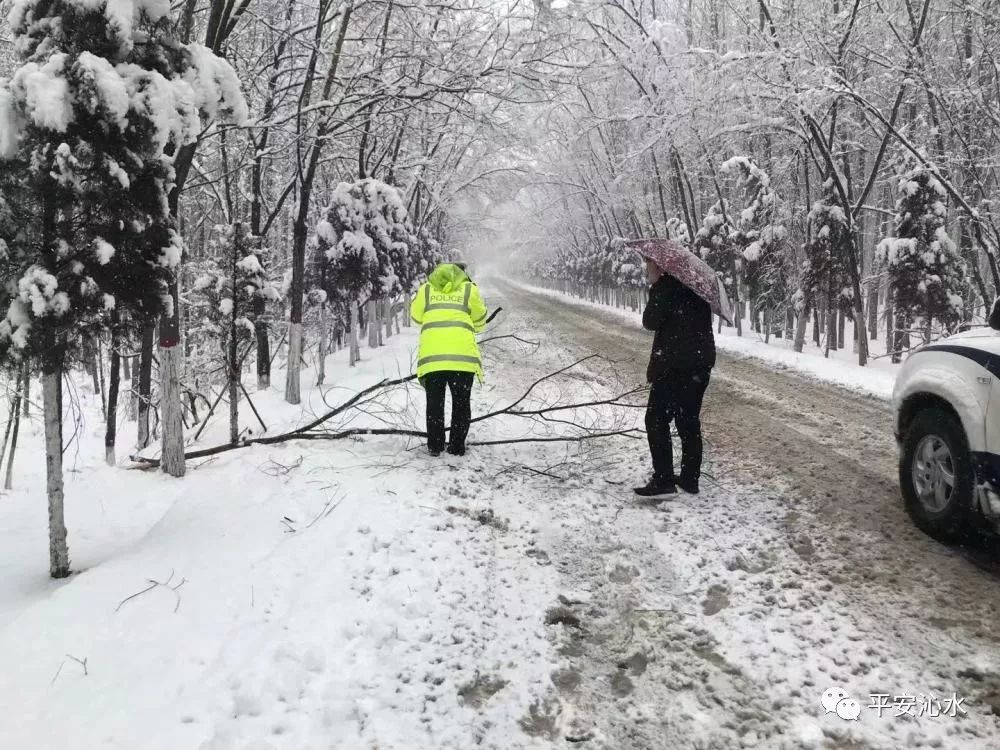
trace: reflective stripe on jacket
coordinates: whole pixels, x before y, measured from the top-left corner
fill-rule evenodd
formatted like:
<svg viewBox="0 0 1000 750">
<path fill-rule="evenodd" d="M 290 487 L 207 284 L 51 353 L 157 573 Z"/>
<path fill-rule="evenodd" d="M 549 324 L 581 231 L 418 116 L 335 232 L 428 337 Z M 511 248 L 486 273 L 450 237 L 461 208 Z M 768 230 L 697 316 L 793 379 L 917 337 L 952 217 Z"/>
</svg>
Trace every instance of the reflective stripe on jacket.
<svg viewBox="0 0 1000 750">
<path fill-rule="evenodd" d="M 451 264 L 440 264 L 430 275 L 428 281 L 421 286 L 411 304 L 410 311 L 412 320 L 421 327 L 417 367 L 418 378 L 436 371 L 474 372 L 481 377 L 483 373 L 475 334 L 483 329 L 487 316 L 487 310 L 476 286 L 458 266 Z"/>
</svg>

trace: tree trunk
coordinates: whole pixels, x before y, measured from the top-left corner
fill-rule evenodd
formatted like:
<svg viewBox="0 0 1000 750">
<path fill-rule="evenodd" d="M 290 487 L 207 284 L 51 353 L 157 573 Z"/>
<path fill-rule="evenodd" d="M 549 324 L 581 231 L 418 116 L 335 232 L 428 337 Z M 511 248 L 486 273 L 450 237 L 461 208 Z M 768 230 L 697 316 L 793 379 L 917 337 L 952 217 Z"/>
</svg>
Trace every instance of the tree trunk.
<svg viewBox="0 0 1000 750">
<path fill-rule="evenodd" d="M 84 367 L 88 375 L 92 381 L 93 391 L 96 396 L 100 396 L 100 387 L 96 364 L 96 348 L 94 344 L 94 336 L 90 334 L 84 334 L 82 343 Z"/>
<path fill-rule="evenodd" d="M 271 380 L 270 363 L 269 326 L 262 314 L 258 314 L 254 324 L 257 349 L 257 369 L 258 389 L 263 390 L 270 388 L 270 378 Z"/>
<path fill-rule="evenodd" d="M 8 418 L 5 429 L 5 433 L 2 447 L 0 447 L 0 467 L 2 467 L 9 443 L 11 433 L 15 420 L 15 414 L 19 414 L 20 404 L 20 384 L 19 379 L 15 383 L 15 387 L 13 395 L 9 397 L 9 403 Z"/>
<path fill-rule="evenodd" d="M 162 424 L 161 457 L 161 468 L 163 472 L 175 477 L 182 477 L 185 473 L 183 405 L 182 389 L 180 382 L 184 352 L 181 346 L 179 285 L 180 267 L 175 270 L 169 289 L 169 293 L 173 301 L 170 315 L 161 316 L 159 334 L 159 364 L 161 385 L 160 394 L 160 419 Z"/>
<path fill-rule="evenodd" d="M 351 319 L 350 344 L 349 363 L 353 368 L 360 359 L 360 339 L 359 334 L 360 318 L 359 303 L 355 301 L 351 303 Z"/>
<path fill-rule="evenodd" d="M 369 300 L 367 304 L 368 336 L 368 342 L 369 348 L 377 348 L 379 344 L 379 328 L 377 320 L 376 304 L 374 300 Z"/>
<path fill-rule="evenodd" d="M 794 351 L 799 353 L 803 352 L 808 318 L 807 307 L 804 305 L 802 310 L 798 312 L 795 322 L 794 345 Z"/>
<path fill-rule="evenodd" d="M 137 447 L 140 451 L 148 447 L 151 441 L 150 420 L 153 348 L 155 337 L 155 324 L 147 323 L 143 326 L 139 368 L 139 379 L 137 395 L 138 405 L 138 432 Z"/>
<path fill-rule="evenodd" d="M 30 363 L 26 361 L 24 365 L 24 375 L 22 396 L 21 403 L 22 412 L 21 417 L 26 420 L 30 418 L 31 377 Z"/>
<path fill-rule="evenodd" d="M 898 363 L 902 361 L 902 353 L 906 346 L 906 338 L 909 322 L 905 313 L 897 306 L 894 318 L 892 344 L 892 359 L 893 363 Z"/>
<path fill-rule="evenodd" d="M 126 418 L 132 422 L 137 422 L 138 418 L 138 406 L 137 377 L 140 369 L 137 362 L 133 358 L 132 371 L 133 377 L 130 382 L 130 386 L 128 400 L 128 406 L 126 412 Z"/>
<path fill-rule="evenodd" d="M 317 377 L 316 386 L 322 386 L 325 384 L 325 365 L 327 354 L 327 343 L 328 313 L 325 301 L 320 307 L 320 324 L 317 361 Z"/>
<path fill-rule="evenodd" d="M 886 333 L 886 343 L 887 353 L 893 355 L 891 361 L 896 364 L 900 361 L 894 354 L 894 348 L 896 344 L 896 339 L 894 335 L 895 323 L 895 314 L 894 310 L 892 293 L 891 288 L 887 290 L 886 297 L 885 312 L 884 310 Z"/>
<path fill-rule="evenodd" d="M 131 381 L 132 377 L 131 369 L 131 357 L 128 356 L 120 357 L 124 380 Z M 120 339 L 119 347 L 124 347 L 126 342 Z"/>
<path fill-rule="evenodd" d="M 227 343 L 227 360 L 229 400 L 230 443 L 234 445 L 239 441 L 239 394 L 241 379 L 241 365 L 239 358 L 235 324 L 231 328 L 231 334 Z"/>
<path fill-rule="evenodd" d="M 108 406 L 106 397 L 108 390 L 107 385 L 104 381 L 104 352 L 101 346 L 101 337 L 96 335 L 97 347 L 97 373 L 101 390 L 101 413 L 106 421 L 108 417 Z"/>
<path fill-rule="evenodd" d="M 53 578 L 66 578 L 70 573 L 70 566 L 64 512 L 64 493 L 62 455 L 62 353 L 57 345 L 57 351 L 49 355 L 43 369 L 43 391 L 48 505 L 49 509 L 50 573 Z"/>
<path fill-rule="evenodd" d="M 163 426 L 162 439 L 161 467 L 164 472 L 175 477 L 182 477 L 186 472 L 183 435 L 183 405 L 180 379 L 181 361 L 184 355 L 181 347 L 175 345 L 160 348 L 161 393 L 160 404 L 161 421 Z"/>
<path fill-rule="evenodd" d="M 837 309 L 830 298 L 828 300 L 826 314 L 826 339 L 825 356 L 828 358 L 831 350 L 836 351 L 837 347 Z"/>
<path fill-rule="evenodd" d="M 292 277 L 290 291 L 291 304 L 290 309 L 289 352 L 287 365 L 285 398 L 287 403 L 295 405 L 301 402 L 301 361 L 303 346 L 303 329 L 302 324 L 303 310 L 305 259 L 308 231 L 306 220 L 307 209 L 301 206 L 293 227 L 292 266 Z M 308 201 L 309 193 L 304 186 L 299 199 Z"/>
<path fill-rule="evenodd" d="M 107 464 L 113 467 L 116 463 L 116 446 L 117 412 L 120 385 L 121 363 L 120 351 L 121 343 L 120 313 L 114 309 L 111 314 L 110 372 L 109 379 L 105 443 Z"/>
<path fill-rule="evenodd" d="M 8 490 L 12 489 L 12 483 L 14 459 L 16 451 L 21 415 L 20 402 L 25 401 L 24 390 L 24 386 L 22 383 L 18 390 L 18 394 L 12 408 L 12 414 L 13 426 L 9 451 L 7 458 L 7 469 L 4 484 L 4 489 Z M 24 371 L 24 380 L 28 380 L 28 370 L 26 365 Z"/>
<path fill-rule="evenodd" d="M 287 369 L 285 401 L 290 404 L 299 404 L 301 400 L 301 382 L 300 378 L 303 338 L 302 323 L 293 321 L 289 327 Z M 299 316 L 301 322 L 301 312 Z"/>
<path fill-rule="evenodd" d="M 874 278 L 870 283 L 868 299 L 868 322 L 869 336 L 870 340 L 874 341 L 878 340 L 878 312 L 879 284 Z"/>
</svg>

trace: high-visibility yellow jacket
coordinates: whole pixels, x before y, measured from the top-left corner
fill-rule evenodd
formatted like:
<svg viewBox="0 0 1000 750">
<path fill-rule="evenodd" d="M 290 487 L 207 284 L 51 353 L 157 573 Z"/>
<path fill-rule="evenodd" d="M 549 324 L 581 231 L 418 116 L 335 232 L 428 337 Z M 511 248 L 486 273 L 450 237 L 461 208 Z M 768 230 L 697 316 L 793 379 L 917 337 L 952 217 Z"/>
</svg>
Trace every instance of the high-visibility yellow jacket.
<svg viewBox="0 0 1000 750">
<path fill-rule="evenodd" d="M 434 371 L 451 371 L 472 372 L 482 377 L 483 372 L 475 335 L 484 328 L 487 316 L 487 309 L 476 286 L 462 269 L 453 264 L 439 264 L 418 291 L 411 304 L 410 311 L 412 320 L 421 327 L 417 369 L 418 379 Z"/>
</svg>

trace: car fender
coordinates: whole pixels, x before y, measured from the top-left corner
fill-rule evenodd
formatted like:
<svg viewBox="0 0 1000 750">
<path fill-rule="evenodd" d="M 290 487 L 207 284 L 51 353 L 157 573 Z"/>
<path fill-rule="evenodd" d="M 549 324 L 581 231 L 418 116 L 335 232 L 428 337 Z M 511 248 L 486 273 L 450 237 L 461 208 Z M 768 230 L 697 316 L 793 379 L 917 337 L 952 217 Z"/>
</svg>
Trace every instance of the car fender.
<svg viewBox="0 0 1000 750">
<path fill-rule="evenodd" d="M 989 388 L 975 387 L 975 379 L 956 371 L 953 362 L 949 365 L 923 365 L 906 373 L 901 373 L 893 399 L 897 414 L 908 399 L 923 394 L 933 395 L 949 403 L 958 415 L 964 429 L 971 452 L 985 451 L 986 442 L 985 417 L 989 401 Z"/>
</svg>

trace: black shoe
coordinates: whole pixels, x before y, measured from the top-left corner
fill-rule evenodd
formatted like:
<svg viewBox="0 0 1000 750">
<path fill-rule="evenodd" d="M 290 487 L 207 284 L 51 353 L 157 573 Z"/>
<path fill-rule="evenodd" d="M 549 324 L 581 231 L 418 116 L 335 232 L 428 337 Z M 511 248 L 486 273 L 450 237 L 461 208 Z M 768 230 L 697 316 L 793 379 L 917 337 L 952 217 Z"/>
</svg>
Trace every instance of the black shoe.
<svg viewBox="0 0 1000 750">
<path fill-rule="evenodd" d="M 698 479 L 690 479 L 683 477 L 677 477 L 676 482 L 677 486 L 687 494 L 695 495 L 699 494 L 699 483 Z"/>
<path fill-rule="evenodd" d="M 677 487 L 672 483 L 664 483 L 653 479 L 648 484 L 643 487 L 637 487 L 633 490 L 635 495 L 646 498 L 653 498 L 664 497 L 677 494 Z"/>
<path fill-rule="evenodd" d="M 463 447 L 448 446 L 447 451 L 448 454 L 456 456 L 464 456 L 467 450 Z"/>
<path fill-rule="evenodd" d="M 441 450 L 439 450 L 428 448 L 428 452 L 430 456 L 435 457 L 439 457 L 441 453 Z"/>
</svg>

